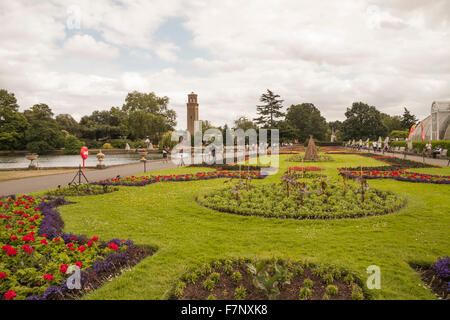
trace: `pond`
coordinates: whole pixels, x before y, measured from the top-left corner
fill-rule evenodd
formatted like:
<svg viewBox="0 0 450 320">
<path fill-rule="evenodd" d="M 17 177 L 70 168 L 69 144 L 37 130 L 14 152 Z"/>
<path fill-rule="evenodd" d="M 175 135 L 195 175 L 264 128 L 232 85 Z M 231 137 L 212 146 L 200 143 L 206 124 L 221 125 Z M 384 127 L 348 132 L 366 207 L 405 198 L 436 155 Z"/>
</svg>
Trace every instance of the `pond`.
<svg viewBox="0 0 450 320">
<path fill-rule="evenodd" d="M 81 164 L 82 166 L 82 160 L 80 155 L 41 155 L 36 162 L 39 167 L 75 167 Z M 105 165 L 107 166 L 132 163 L 137 163 L 141 158 L 139 154 L 135 153 L 129 153 L 125 154 L 106 154 L 104 160 Z M 25 155 L 18 155 L 16 156 L 0 156 L 0 169 L 15 168 L 27 168 L 30 162 L 30 161 L 25 158 Z M 98 161 L 94 154 L 89 156 L 85 162 L 85 166 L 97 166 Z M 153 160 L 162 158 L 162 154 L 156 153 L 150 153 L 145 158 L 149 160 Z"/>
</svg>

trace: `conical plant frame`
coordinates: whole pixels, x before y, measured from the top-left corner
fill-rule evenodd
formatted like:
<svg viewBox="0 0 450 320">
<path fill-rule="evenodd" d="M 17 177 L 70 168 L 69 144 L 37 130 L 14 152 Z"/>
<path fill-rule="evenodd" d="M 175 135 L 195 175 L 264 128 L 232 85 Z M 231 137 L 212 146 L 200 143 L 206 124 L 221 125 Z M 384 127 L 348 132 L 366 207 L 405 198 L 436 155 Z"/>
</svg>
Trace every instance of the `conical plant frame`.
<svg viewBox="0 0 450 320">
<path fill-rule="evenodd" d="M 305 153 L 304 160 L 318 160 L 319 158 L 314 140 L 313 139 L 311 135 L 310 137 L 307 148 Z"/>
</svg>

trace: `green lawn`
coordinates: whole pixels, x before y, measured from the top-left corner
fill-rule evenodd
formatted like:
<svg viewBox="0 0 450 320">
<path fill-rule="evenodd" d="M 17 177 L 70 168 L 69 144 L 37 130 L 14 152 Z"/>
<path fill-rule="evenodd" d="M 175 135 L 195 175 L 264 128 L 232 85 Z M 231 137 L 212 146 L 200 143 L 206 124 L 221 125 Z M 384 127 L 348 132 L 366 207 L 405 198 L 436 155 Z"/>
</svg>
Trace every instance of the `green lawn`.
<svg viewBox="0 0 450 320">
<path fill-rule="evenodd" d="M 401 182 L 392 180 L 369 180 L 371 187 L 390 190 L 406 195 L 408 199 L 408 205 L 400 211 L 388 215 L 356 219 L 326 220 L 284 220 L 241 216 L 218 212 L 202 207 L 195 202 L 195 197 L 198 193 L 223 187 L 224 179 L 203 181 L 159 183 L 142 187 L 120 187 L 120 191 L 104 195 L 73 198 L 74 204 L 58 208 L 66 224 L 65 231 L 80 234 L 95 235 L 104 239 L 119 238 L 131 238 L 138 244 L 156 245 L 160 248 L 156 253 L 97 290 L 84 296 L 85 299 L 167 299 L 174 282 L 191 266 L 218 258 L 231 257 L 254 257 L 269 258 L 274 256 L 300 260 L 308 259 L 315 262 L 337 265 L 358 274 L 365 282 L 367 266 L 374 264 L 381 267 L 381 290 L 371 290 L 372 299 L 434 299 L 434 295 L 423 286 L 419 276 L 410 266 L 411 262 L 431 263 L 439 256 L 448 255 L 450 250 L 450 186 Z M 332 155 L 336 161 L 323 163 L 329 177 L 338 178 L 336 167 L 384 165 L 376 160 L 354 155 Z M 302 166 L 301 163 L 284 162 L 287 156 L 281 156 L 281 168 L 276 175 L 252 183 L 267 183 L 278 181 L 288 165 Z M 192 173 L 207 170 L 200 168 L 178 168 L 158 173 Z M 437 169 L 418 169 L 413 171 L 450 175 L 450 168 Z M 317 162 L 303 165 L 320 166 Z"/>
</svg>

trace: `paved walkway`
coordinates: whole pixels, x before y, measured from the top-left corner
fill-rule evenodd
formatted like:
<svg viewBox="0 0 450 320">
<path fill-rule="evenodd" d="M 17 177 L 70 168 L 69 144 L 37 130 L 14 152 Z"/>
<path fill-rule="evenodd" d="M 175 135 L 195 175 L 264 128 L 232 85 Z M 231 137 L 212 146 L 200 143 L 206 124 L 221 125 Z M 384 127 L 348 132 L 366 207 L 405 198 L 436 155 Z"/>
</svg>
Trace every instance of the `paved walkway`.
<svg viewBox="0 0 450 320">
<path fill-rule="evenodd" d="M 65 186 L 73 179 L 77 171 L 77 169 L 70 173 L 58 174 L 5 181 L 0 183 L 0 195 L 19 194 L 23 194 L 56 188 L 58 185 Z M 113 178 L 119 175 L 124 177 L 136 174 L 140 174 L 144 172 L 144 165 L 141 163 L 136 163 L 112 167 L 101 170 L 93 170 L 85 171 L 84 173 L 88 180 L 92 182 L 109 178 Z M 165 162 L 161 160 L 157 160 L 155 161 L 148 161 L 146 164 L 146 172 L 172 168 L 177 167 L 171 161 Z"/>
<path fill-rule="evenodd" d="M 427 157 L 423 158 L 422 156 L 412 155 L 408 155 L 407 153 L 406 158 L 404 154 L 400 153 L 384 152 L 384 155 L 389 156 L 393 156 L 398 158 L 410 160 L 423 163 L 424 162 L 428 164 L 440 166 L 445 167 L 450 165 L 449 160 L 447 159 L 436 159 Z M 383 153 L 381 152 L 375 152 L 376 154 L 383 155 Z M 363 150 L 360 152 L 367 152 L 367 150 Z M 370 153 L 374 153 L 373 151 L 369 151 Z"/>
</svg>

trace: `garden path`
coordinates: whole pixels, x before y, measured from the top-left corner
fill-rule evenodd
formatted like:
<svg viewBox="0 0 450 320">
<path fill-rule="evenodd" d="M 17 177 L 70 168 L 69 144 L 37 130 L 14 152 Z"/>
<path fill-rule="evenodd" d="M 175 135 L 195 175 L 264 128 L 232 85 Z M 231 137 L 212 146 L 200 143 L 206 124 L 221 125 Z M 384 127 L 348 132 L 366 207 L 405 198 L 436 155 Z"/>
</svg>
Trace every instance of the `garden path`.
<svg viewBox="0 0 450 320">
<path fill-rule="evenodd" d="M 20 179 L 6 181 L 0 182 L 0 195 L 19 194 L 23 194 L 56 188 L 58 185 L 65 186 L 73 179 L 77 171 L 76 169 L 73 172 L 67 173 L 42 176 Z M 119 175 L 122 177 L 144 173 L 144 166 L 141 162 L 134 164 L 129 164 L 111 167 L 100 170 L 90 170 L 83 172 L 89 181 L 96 181 L 109 178 L 113 178 Z M 166 162 L 160 160 L 146 162 L 146 172 L 174 168 L 177 166 L 170 161 Z"/>
</svg>

